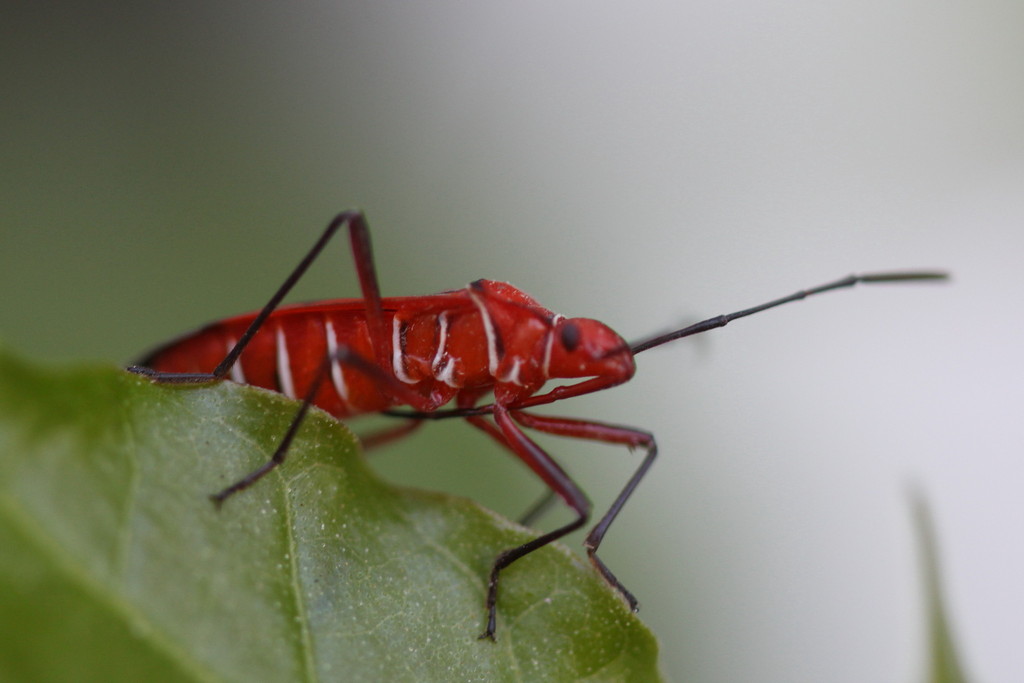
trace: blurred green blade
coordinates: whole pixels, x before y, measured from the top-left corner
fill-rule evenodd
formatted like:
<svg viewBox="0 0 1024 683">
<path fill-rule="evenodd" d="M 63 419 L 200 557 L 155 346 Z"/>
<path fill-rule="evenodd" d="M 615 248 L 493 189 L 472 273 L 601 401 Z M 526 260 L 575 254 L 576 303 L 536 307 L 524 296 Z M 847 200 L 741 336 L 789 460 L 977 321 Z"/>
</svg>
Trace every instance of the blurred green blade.
<svg viewBox="0 0 1024 683">
<path fill-rule="evenodd" d="M 316 412 L 303 427 L 285 466 L 217 511 L 206 497 L 261 462 L 282 433 L 296 405 L 280 396 L 227 383 L 201 388 L 156 386 L 116 369 L 91 367 L 60 370 L 40 367 L 0 354 L 0 680 L 77 681 L 337 681 L 653 681 L 660 680 L 655 639 L 585 562 L 562 548 L 550 548 L 522 560 L 503 574 L 497 643 L 476 640 L 483 624 L 484 577 L 496 553 L 529 537 L 524 531 L 464 499 L 388 487 L 367 470 L 346 427 Z"/>
<path fill-rule="evenodd" d="M 911 491 L 911 500 L 917 538 L 921 556 L 923 581 L 926 601 L 929 650 L 928 657 L 928 672 L 925 679 L 928 683 L 967 683 L 968 679 L 960 663 L 944 600 L 940 569 L 940 562 L 936 534 L 927 501 L 920 491 Z"/>
</svg>

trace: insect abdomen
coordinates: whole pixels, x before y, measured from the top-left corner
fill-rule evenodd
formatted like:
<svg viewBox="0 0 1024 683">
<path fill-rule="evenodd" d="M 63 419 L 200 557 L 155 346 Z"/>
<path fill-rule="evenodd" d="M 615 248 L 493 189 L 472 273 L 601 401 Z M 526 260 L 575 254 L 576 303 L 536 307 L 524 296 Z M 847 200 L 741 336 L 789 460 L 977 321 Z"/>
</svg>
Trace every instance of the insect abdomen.
<svg viewBox="0 0 1024 683">
<path fill-rule="evenodd" d="M 305 397 L 323 361 L 343 346 L 369 360 L 376 360 L 364 309 L 306 309 L 299 307 L 280 310 L 271 315 L 250 341 L 226 377 L 236 382 L 261 387 L 299 399 Z M 382 370 L 422 394 L 425 406 L 439 407 L 450 401 L 462 387 L 487 387 L 493 380 L 487 372 L 487 348 L 478 314 L 470 309 L 412 314 L 401 306 L 385 311 L 389 355 Z M 246 330 L 255 316 L 247 315 L 218 322 L 171 343 L 149 355 L 141 364 L 162 372 L 187 373 L 212 373 Z M 335 359 L 312 403 L 339 418 L 387 409 L 400 403 L 376 379 Z"/>
<path fill-rule="evenodd" d="M 270 317 L 253 337 L 226 377 L 234 381 L 268 389 L 299 399 L 305 396 L 318 370 L 330 351 L 344 345 L 367 358 L 374 358 L 365 317 L 346 310 L 341 315 L 324 312 L 289 315 L 284 311 Z M 145 365 L 161 372 L 192 373 L 212 373 L 249 326 L 253 316 L 244 316 L 213 324 L 158 350 L 144 361 Z M 378 388 L 378 384 L 364 374 L 335 362 L 312 402 L 338 418 L 389 408 L 394 404 Z"/>
</svg>

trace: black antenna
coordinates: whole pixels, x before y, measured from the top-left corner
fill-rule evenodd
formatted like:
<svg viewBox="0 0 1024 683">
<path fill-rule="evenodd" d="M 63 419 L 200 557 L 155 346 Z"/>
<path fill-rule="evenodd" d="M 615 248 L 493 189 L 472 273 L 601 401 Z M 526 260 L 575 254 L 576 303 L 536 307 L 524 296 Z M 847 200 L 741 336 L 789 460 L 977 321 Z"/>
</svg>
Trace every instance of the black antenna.
<svg viewBox="0 0 1024 683">
<path fill-rule="evenodd" d="M 801 290 L 790 295 L 756 306 L 729 314 L 716 316 L 681 329 L 634 343 L 630 347 L 633 354 L 682 338 L 725 326 L 731 321 L 761 312 L 787 303 L 804 299 L 810 296 L 834 290 L 851 287 L 859 283 L 880 283 L 914 281 L 935 281 L 948 279 L 948 274 L 941 271 L 908 271 L 901 272 L 875 273 L 849 276 L 811 289 Z"/>
</svg>

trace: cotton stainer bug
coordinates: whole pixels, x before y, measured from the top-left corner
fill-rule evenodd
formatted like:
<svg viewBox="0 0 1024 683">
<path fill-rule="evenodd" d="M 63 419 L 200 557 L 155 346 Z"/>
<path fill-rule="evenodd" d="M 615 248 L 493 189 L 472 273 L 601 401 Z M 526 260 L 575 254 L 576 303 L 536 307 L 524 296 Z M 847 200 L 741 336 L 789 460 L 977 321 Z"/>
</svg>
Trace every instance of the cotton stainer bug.
<svg viewBox="0 0 1024 683">
<path fill-rule="evenodd" d="M 211 497 L 218 506 L 283 463 L 290 445 L 311 404 L 341 419 L 367 413 L 381 413 L 406 418 L 407 422 L 377 440 L 397 438 L 429 419 L 462 417 L 523 460 L 577 515 L 571 522 L 497 555 L 490 571 L 486 601 L 487 619 L 481 638 L 494 639 L 499 575 L 511 563 L 585 525 L 591 514 L 591 502 L 551 456 L 522 431 L 523 427 L 546 433 L 642 448 L 647 455 L 611 506 L 583 542 L 592 564 L 635 611 L 637 601 L 596 554 L 604 535 L 657 456 L 654 436 L 640 429 L 587 420 L 537 415 L 526 409 L 606 389 L 630 380 L 635 371 L 634 355 L 651 348 L 726 325 L 734 320 L 812 295 L 864 283 L 946 279 L 945 273 L 928 271 L 882 273 L 852 276 L 630 344 L 600 321 L 556 315 L 512 285 L 481 279 L 461 289 L 428 296 L 381 298 L 365 218 L 359 211 L 339 214 L 261 311 L 219 321 L 156 349 L 129 370 L 162 383 L 202 383 L 226 379 L 275 390 L 302 401 L 271 459 Z M 280 303 L 337 231 L 347 227 L 363 297 L 278 307 Z M 581 379 L 539 394 L 549 379 Z M 487 394 L 494 394 L 491 402 L 480 403 Z"/>
</svg>

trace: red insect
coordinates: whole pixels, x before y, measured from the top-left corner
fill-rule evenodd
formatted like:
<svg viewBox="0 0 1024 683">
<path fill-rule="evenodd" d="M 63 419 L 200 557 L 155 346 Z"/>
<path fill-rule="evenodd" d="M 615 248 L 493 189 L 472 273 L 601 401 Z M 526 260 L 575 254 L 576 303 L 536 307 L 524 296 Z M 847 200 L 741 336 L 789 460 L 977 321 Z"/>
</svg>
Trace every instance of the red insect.
<svg viewBox="0 0 1024 683">
<path fill-rule="evenodd" d="M 619 385 L 634 376 L 636 354 L 668 342 L 726 325 L 730 321 L 812 295 L 865 282 L 945 279 L 941 272 L 903 272 L 851 276 L 741 311 L 713 318 L 630 345 L 600 321 L 556 315 L 513 285 L 480 279 L 463 289 L 428 296 L 381 298 L 366 224 L 362 213 L 351 211 L 339 215 L 261 311 L 223 320 L 157 348 L 130 370 L 164 383 L 199 383 L 227 379 L 271 389 L 302 401 L 277 450 L 266 463 L 211 497 L 219 505 L 284 462 L 290 444 L 311 404 L 339 418 L 374 412 L 406 418 L 407 422 L 372 441 L 376 443 L 402 436 L 429 419 L 461 417 L 491 436 L 534 470 L 554 494 L 559 495 L 577 516 L 573 521 L 521 545 L 499 553 L 491 568 L 486 601 L 487 623 L 481 638 L 494 639 L 499 574 L 511 563 L 588 523 L 592 506 L 583 492 L 547 453 L 523 432 L 522 427 L 552 434 L 643 448 L 647 455 L 607 512 L 590 532 L 584 543 L 590 560 L 605 579 L 621 593 L 634 611 L 638 602 L 595 554 L 605 533 L 656 457 L 657 446 L 650 432 L 594 421 L 537 415 L 525 409 Z M 348 228 L 363 297 L 279 307 L 280 302 L 339 229 Z M 538 394 L 549 378 L 582 380 Z M 536 507 L 527 517 L 531 520 L 543 506 Z M 493 401 L 479 403 L 490 393 Z"/>
</svg>

